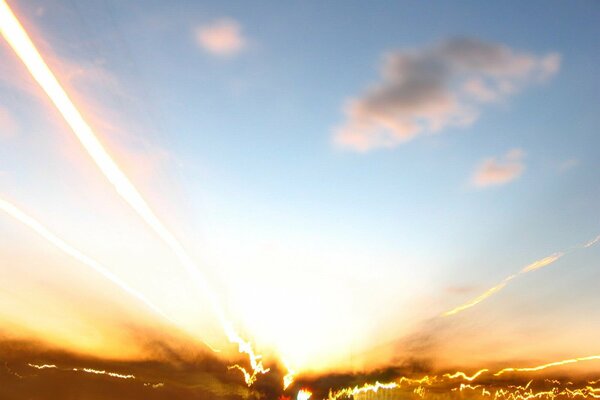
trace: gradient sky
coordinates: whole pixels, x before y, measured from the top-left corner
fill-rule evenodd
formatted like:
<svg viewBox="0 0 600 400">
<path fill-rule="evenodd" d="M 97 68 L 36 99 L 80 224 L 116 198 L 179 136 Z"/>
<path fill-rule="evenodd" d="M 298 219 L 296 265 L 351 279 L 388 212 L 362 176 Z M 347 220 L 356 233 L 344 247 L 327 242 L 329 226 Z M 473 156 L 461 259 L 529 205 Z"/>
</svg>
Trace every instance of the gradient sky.
<svg viewBox="0 0 600 400">
<path fill-rule="evenodd" d="M 471 2 L 426 4 L 419 2 L 300 2 L 296 3 L 52 1 L 9 2 L 48 63 L 120 165 L 195 258 L 237 326 L 261 348 L 285 358 L 300 369 L 357 368 L 406 356 L 412 349 L 404 339 L 444 332 L 427 344 L 441 361 L 467 364 L 493 360 L 527 358 L 550 359 L 599 353 L 597 334 L 600 329 L 600 245 L 568 251 L 600 235 L 600 79 L 600 5 L 595 2 Z M 161 307 L 183 327 L 215 346 L 226 344 L 203 299 L 161 243 L 112 190 L 4 40 L 0 45 L 0 194 L 29 212 L 68 242 L 96 258 Z M 0 326 L 6 334 L 42 337 L 71 349 L 120 353 L 126 340 L 115 333 L 124 321 L 153 319 L 142 306 L 5 215 L 0 215 Z M 568 252 L 555 263 L 512 280 L 504 290 L 457 316 L 438 321 L 439 314 L 467 302 L 533 262 L 557 252 Z"/>
</svg>

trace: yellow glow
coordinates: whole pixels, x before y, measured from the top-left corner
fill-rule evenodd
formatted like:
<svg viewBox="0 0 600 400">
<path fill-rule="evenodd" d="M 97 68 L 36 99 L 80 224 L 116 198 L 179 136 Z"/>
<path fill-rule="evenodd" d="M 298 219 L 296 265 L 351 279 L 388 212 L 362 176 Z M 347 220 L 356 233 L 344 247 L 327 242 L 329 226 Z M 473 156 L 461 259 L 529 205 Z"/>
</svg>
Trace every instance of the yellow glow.
<svg viewBox="0 0 600 400">
<path fill-rule="evenodd" d="M 14 14 L 4 0 L 0 0 L 0 32 L 23 63 L 31 75 L 44 91 L 59 111 L 84 148 L 107 179 L 114 187 L 117 192 L 152 229 L 172 251 L 186 270 L 192 277 L 199 288 L 207 297 L 229 341 L 237 345 L 240 352 L 248 355 L 254 376 L 268 372 L 262 365 L 261 357 L 255 353 L 250 343 L 242 339 L 225 316 L 214 294 L 184 248 L 171 232 L 167 229 L 156 215 L 136 188 L 113 160 L 69 97 L 45 62 Z"/>
</svg>

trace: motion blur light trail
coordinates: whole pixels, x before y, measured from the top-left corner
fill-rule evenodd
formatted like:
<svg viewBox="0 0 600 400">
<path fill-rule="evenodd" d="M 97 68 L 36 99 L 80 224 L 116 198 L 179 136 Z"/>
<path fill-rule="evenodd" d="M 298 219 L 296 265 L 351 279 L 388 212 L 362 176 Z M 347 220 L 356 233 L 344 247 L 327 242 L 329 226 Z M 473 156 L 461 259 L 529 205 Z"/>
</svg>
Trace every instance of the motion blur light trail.
<svg viewBox="0 0 600 400">
<path fill-rule="evenodd" d="M 582 246 L 585 248 L 586 248 L 590 247 L 599 242 L 600 242 L 600 235 L 598 236 L 589 242 Z"/>
<path fill-rule="evenodd" d="M 521 269 L 518 273 L 509 276 L 495 286 L 489 289 L 482 294 L 464 304 L 443 313 L 442 316 L 446 317 L 457 314 L 478 304 L 501 290 L 513 279 L 523 274 L 537 270 L 547 266 L 562 258 L 568 252 L 558 252 L 546 257 L 545 257 L 530 264 Z M 577 246 L 575 249 L 589 248 L 600 241 L 600 235 L 592 240 L 582 245 Z M 574 251 L 574 249 L 569 251 L 569 252 Z"/>
<path fill-rule="evenodd" d="M 450 316 L 458 313 L 474 306 L 483 301 L 489 297 L 503 289 L 507 285 L 510 280 L 514 279 L 518 275 L 511 275 L 505 279 L 497 285 L 489 289 L 485 292 L 477 297 L 466 303 L 451 310 L 444 313 L 443 316 Z"/>
<path fill-rule="evenodd" d="M 600 360 L 600 355 L 592 355 L 594 356 L 583 357 L 564 360 L 550 363 L 534 367 L 514 368 L 506 368 L 501 370 L 494 374 L 494 376 L 499 376 L 507 372 L 533 372 L 543 370 L 548 368 L 586 361 Z"/>
<path fill-rule="evenodd" d="M 296 374 L 296 371 L 289 367 L 287 363 L 288 362 L 284 362 L 284 365 L 287 371 L 283 378 L 283 389 L 285 390 L 294 382 Z"/>
<path fill-rule="evenodd" d="M 489 376 L 490 370 L 486 368 L 480 370 L 471 375 L 461 371 L 451 374 L 447 373 L 441 376 L 425 376 L 420 379 L 401 377 L 389 382 L 382 383 L 378 381 L 374 383 L 366 383 L 361 386 L 348 387 L 329 392 L 328 400 L 336 400 L 342 398 L 355 398 L 368 393 L 376 393 L 382 390 L 411 389 L 412 393 L 423 398 L 429 387 L 438 391 L 448 390 L 447 386 L 457 379 L 472 382 L 485 375 L 487 384 L 492 385 L 488 381 L 492 378 L 511 372 L 519 373 L 526 372 L 535 372 L 555 367 L 588 361 L 600 361 L 600 355 L 589 356 L 557 361 L 532 367 L 510 367 L 502 369 Z M 502 398 L 507 398 L 515 400 L 521 400 L 544 397 L 543 398 L 567 397 L 600 398 L 600 388 L 593 388 L 589 385 L 596 385 L 600 380 L 588 381 L 585 387 L 578 389 L 561 389 L 554 387 L 549 391 L 533 392 L 529 387 L 534 380 L 530 380 L 528 384 L 524 386 L 502 384 L 506 387 L 497 388 L 494 392 L 482 385 L 477 385 L 461 383 L 449 390 L 453 391 L 474 390 L 482 389 L 482 396 L 489 396 L 495 399 Z M 545 383 L 562 384 L 557 380 L 551 380 L 545 379 Z M 572 385 L 572 381 L 567 383 Z"/>
<path fill-rule="evenodd" d="M 466 375 L 464 372 L 458 371 L 456 373 L 452 374 L 446 374 L 443 376 L 452 379 L 461 378 L 468 381 L 472 381 L 482 374 L 489 371 L 489 369 L 485 368 L 478 371 L 472 375 L 470 376 Z"/>
<path fill-rule="evenodd" d="M 82 372 L 99 375 L 105 375 L 116 378 L 123 379 L 136 379 L 135 375 L 129 374 L 120 374 L 115 372 L 111 372 L 103 370 L 98 370 L 90 368 L 70 368 L 66 369 L 62 368 L 64 370 L 68 370 L 76 372 Z M 62 369 L 55 365 L 51 364 L 45 364 L 41 365 L 33 364 L 27 364 L 33 368 L 43 370 L 41 369 Z"/>
<path fill-rule="evenodd" d="M 192 277 L 201 290 L 207 297 L 213 311 L 217 317 L 229 341 L 238 346 L 238 351 L 245 354 L 249 357 L 252 373 L 245 375 L 247 384 L 251 385 L 258 374 L 264 374 L 270 370 L 263 367 L 260 355 L 255 354 L 251 344 L 241 338 L 225 315 L 219 304 L 215 295 L 210 288 L 189 255 L 181 244 L 159 219 L 139 192 L 111 157 L 101 143 L 47 65 L 5 0 L 0 0 L 0 32 L 34 78 L 54 104 L 94 162 L 119 194 L 154 231 L 173 252 L 181 264 Z"/>
<path fill-rule="evenodd" d="M 139 292 L 132 288 L 99 262 L 87 256 L 71 246 L 51 232 L 39 222 L 32 217 L 28 215 L 11 203 L 1 198 L 0 199 L 0 209 L 13 218 L 30 228 L 38 234 L 63 252 L 99 273 L 126 292 L 140 301 L 157 314 L 171 323 L 175 324 L 170 318 L 144 296 Z"/>
</svg>

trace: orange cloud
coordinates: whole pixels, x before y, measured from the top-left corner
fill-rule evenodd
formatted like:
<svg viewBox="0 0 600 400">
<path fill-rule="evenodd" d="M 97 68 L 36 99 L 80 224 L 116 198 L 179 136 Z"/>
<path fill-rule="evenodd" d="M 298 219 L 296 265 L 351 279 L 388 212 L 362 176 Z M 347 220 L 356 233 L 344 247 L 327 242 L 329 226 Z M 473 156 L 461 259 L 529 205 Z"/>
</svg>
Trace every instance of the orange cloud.
<svg viewBox="0 0 600 400">
<path fill-rule="evenodd" d="M 222 56 L 231 56 L 236 54 L 243 50 L 246 44 L 246 40 L 241 33 L 241 27 L 239 23 L 231 19 L 220 19 L 206 26 L 199 28 L 196 35 L 197 41 L 203 49 L 215 55 Z"/>
<path fill-rule="evenodd" d="M 525 171 L 525 166 L 522 160 L 524 156 L 524 152 L 520 149 L 512 149 L 502 157 L 492 157 L 484 160 L 475 172 L 472 178 L 472 184 L 478 187 L 485 187 L 506 184 L 518 178 Z"/>
<path fill-rule="evenodd" d="M 333 140 L 337 146 L 356 151 L 363 152 L 378 148 L 390 148 L 410 140 L 420 135 L 439 132 L 446 128 L 468 126 L 477 120 L 482 104 L 501 100 L 513 94 L 529 83 L 545 81 L 559 71 L 561 58 L 559 54 L 553 53 L 542 56 L 516 51 L 499 43 L 490 43 L 468 38 L 458 38 L 420 49 L 397 51 L 386 55 L 381 70 L 381 81 L 371 87 L 363 94 L 350 100 L 345 106 L 346 121 L 335 130 Z"/>
</svg>

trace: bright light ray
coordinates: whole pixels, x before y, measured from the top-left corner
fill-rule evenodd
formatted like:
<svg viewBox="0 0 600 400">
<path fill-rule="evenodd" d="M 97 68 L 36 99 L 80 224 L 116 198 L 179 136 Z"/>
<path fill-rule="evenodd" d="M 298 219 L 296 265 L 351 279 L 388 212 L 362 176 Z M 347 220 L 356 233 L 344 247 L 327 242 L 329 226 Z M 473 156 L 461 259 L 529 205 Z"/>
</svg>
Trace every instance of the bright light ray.
<svg viewBox="0 0 600 400">
<path fill-rule="evenodd" d="M 516 277 L 518 275 L 511 275 L 503 280 L 502 282 L 495 286 L 489 289 L 485 292 L 477 297 L 466 303 L 451 310 L 444 313 L 443 316 L 450 316 L 458 313 L 472 307 L 488 298 L 489 297 L 503 289 L 507 285 L 509 281 Z"/>
<path fill-rule="evenodd" d="M 476 305 L 496 293 L 500 291 L 507 285 L 509 281 L 521 275 L 540 269 L 549 265 L 560 259 L 565 255 L 577 249 L 588 248 L 600 242 L 600 235 L 592 240 L 586 243 L 566 252 L 558 252 L 534 262 L 522 268 L 519 272 L 508 277 L 498 284 L 477 297 L 460 306 L 454 308 L 454 309 L 447 311 L 442 314 L 443 317 L 454 315 Z"/>
<path fill-rule="evenodd" d="M 262 364 L 260 355 L 255 354 L 250 343 L 242 339 L 227 319 L 215 296 L 189 255 L 181 244 L 159 219 L 136 188 L 113 160 L 69 97 L 45 62 L 26 32 L 8 5 L 5 0 L 0 0 L 0 31 L 4 37 L 30 73 L 54 104 L 94 162 L 120 195 L 163 241 L 173 252 L 187 272 L 192 276 L 195 282 L 206 296 L 228 339 L 232 343 L 237 344 L 239 352 L 244 353 L 248 355 L 253 372 L 251 376 L 268 372 Z M 251 385 L 253 381 L 246 380 L 247 385 Z"/>
<path fill-rule="evenodd" d="M 30 228 L 60 250 L 78 261 L 94 270 L 115 284 L 123 290 L 140 301 L 157 314 L 171 323 L 175 324 L 170 318 L 151 302 L 142 294 L 131 287 L 99 262 L 87 256 L 68 244 L 51 232 L 39 222 L 32 217 L 28 215 L 11 203 L 0 197 L 0 209 L 13 218 Z"/>
<path fill-rule="evenodd" d="M 98 370 L 90 368 L 69 368 L 65 370 L 77 372 L 82 372 L 99 375 L 105 375 L 116 378 L 123 379 L 136 379 L 135 375 L 129 374 L 123 374 L 102 370 Z M 29 366 L 33 368 L 42 370 L 43 369 L 62 369 L 53 364 L 46 364 L 40 365 L 28 363 L 28 367 Z"/>
<path fill-rule="evenodd" d="M 283 378 L 283 389 L 285 390 L 294 382 L 297 372 L 293 369 L 289 367 L 288 363 L 284 360 L 283 362 L 285 367 L 287 371 Z"/>
<path fill-rule="evenodd" d="M 507 372 L 533 372 L 543 370 L 549 368 L 554 367 L 586 361 L 600 360 L 600 355 L 591 355 L 593 356 L 582 357 L 553 362 L 533 367 L 524 367 L 520 368 L 512 367 L 503 369 L 494 374 L 494 376 L 499 376 Z"/>
</svg>

